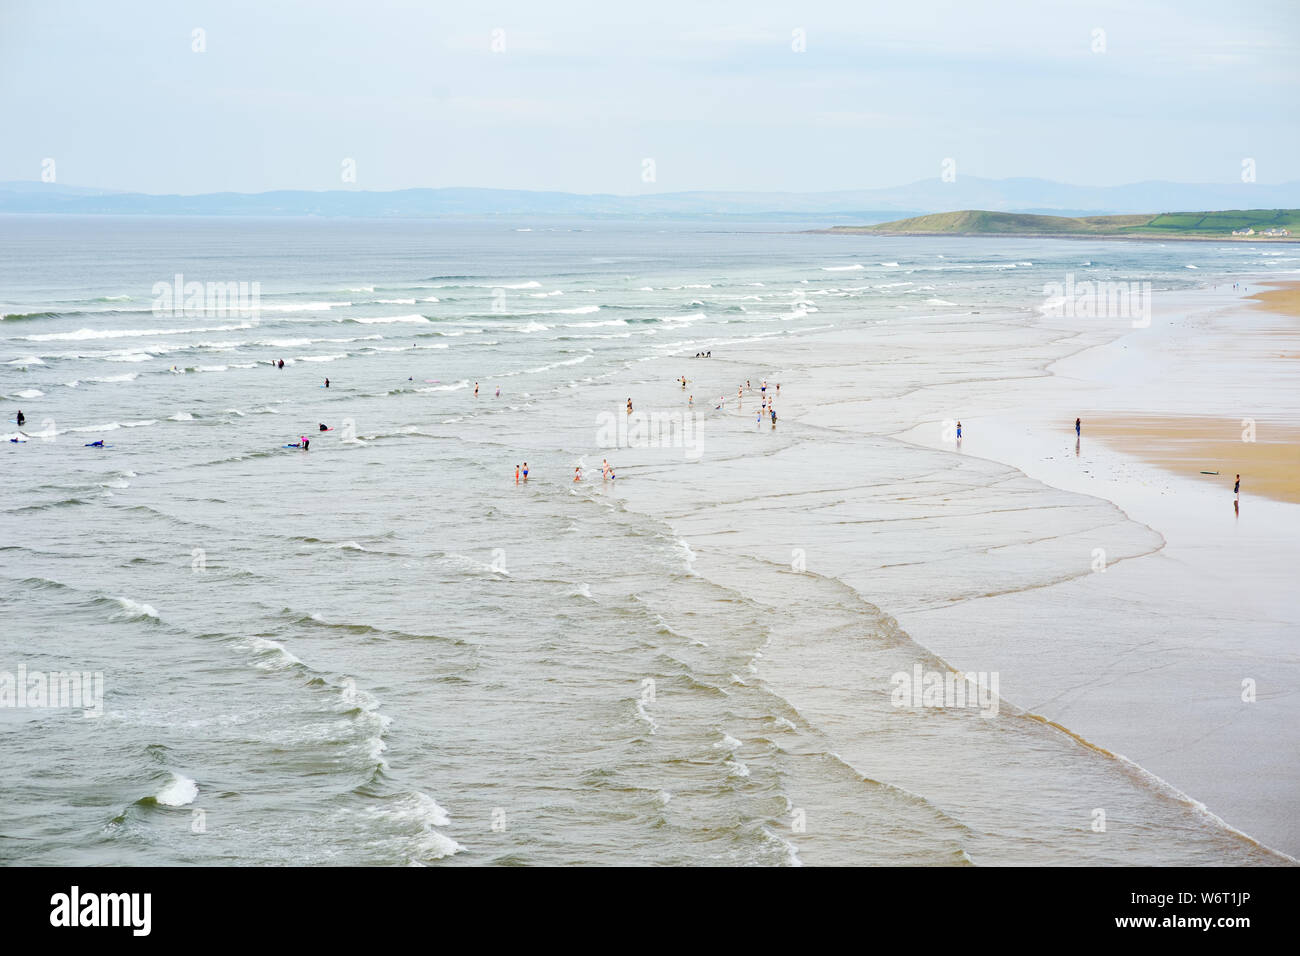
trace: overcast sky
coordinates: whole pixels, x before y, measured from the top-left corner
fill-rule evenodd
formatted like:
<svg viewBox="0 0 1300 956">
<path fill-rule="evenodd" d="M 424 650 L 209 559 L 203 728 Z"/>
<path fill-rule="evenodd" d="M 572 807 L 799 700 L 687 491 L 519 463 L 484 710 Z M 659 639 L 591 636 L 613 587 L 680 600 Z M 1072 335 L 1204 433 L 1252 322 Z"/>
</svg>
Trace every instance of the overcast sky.
<svg viewBox="0 0 1300 956">
<path fill-rule="evenodd" d="M 938 175 L 950 156 L 961 174 L 994 177 L 1031 176 L 1095 186 L 1159 179 L 1187 182 L 1238 182 L 1243 158 L 1255 158 L 1259 183 L 1300 180 L 1300 0 L 1203 0 L 1102 2 L 879 0 L 840 2 L 549 0 L 486 3 L 402 0 L 226 0 L 188 3 L 177 0 L 0 0 L 0 180 L 40 180 L 43 159 L 54 158 L 58 183 L 156 192 L 464 186 L 626 193 L 704 189 L 806 191 L 890 186 Z M 355 160 L 356 184 L 343 182 L 344 159 Z M 642 180 L 645 159 L 654 160 L 654 182 Z M 207 49 L 195 53 L 197 28 Z"/>
</svg>

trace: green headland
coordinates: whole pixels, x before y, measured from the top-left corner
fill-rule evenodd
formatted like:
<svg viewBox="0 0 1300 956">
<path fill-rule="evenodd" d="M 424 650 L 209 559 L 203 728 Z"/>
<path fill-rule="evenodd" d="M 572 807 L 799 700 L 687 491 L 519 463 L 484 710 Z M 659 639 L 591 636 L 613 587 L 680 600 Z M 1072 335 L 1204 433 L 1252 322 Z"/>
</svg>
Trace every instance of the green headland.
<svg viewBox="0 0 1300 956">
<path fill-rule="evenodd" d="M 1220 211 L 1074 217 L 968 210 L 928 215 L 867 226 L 839 226 L 816 231 L 835 234 L 901 235 L 951 235 L 1073 237 L 1157 238 L 1170 239 L 1300 241 L 1300 209 L 1257 209 Z"/>
</svg>

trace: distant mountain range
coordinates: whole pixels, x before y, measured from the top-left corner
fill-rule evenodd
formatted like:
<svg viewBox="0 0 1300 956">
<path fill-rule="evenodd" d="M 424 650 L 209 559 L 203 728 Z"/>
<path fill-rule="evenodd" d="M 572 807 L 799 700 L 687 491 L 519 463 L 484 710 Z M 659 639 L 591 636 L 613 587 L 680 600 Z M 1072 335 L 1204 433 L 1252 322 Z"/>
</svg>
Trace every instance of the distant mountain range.
<svg viewBox="0 0 1300 956">
<path fill-rule="evenodd" d="M 1189 184 L 1154 181 L 1111 187 L 1087 187 L 1027 178 L 997 180 L 966 176 L 944 183 L 937 177 L 894 188 L 800 193 L 705 191 L 622 195 L 468 188 L 422 188 L 380 192 L 359 190 L 282 190 L 259 193 L 213 193 L 193 195 L 162 195 L 83 188 L 37 182 L 0 182 L 0 213 L 54 213 L 84 215 L 240 216 L 299 216 L 393 218 L 543 217 L 680 220 L 736 219 L 867 224 L 958 209 L 1072 216 L 1145 213 L 1192 209 L 1300 208 L 1300 182 L 1269 185 L 1251 183 Z"/>
</svg>

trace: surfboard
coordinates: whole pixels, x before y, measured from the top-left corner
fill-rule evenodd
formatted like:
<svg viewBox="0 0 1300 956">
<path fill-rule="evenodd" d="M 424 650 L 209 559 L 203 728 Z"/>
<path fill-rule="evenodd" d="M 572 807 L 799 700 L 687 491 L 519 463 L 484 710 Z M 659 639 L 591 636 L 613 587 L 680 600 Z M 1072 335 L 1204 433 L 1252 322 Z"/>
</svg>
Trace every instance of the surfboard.
<svg viewBox="0 0 1300 956">
<path fill-rule="evenodd" d="M 94 443 L 86 443 L 83 447 L 110 448 L 115 447 L 111 444 L 105 444 L 101 445 Z"/>
</svg>

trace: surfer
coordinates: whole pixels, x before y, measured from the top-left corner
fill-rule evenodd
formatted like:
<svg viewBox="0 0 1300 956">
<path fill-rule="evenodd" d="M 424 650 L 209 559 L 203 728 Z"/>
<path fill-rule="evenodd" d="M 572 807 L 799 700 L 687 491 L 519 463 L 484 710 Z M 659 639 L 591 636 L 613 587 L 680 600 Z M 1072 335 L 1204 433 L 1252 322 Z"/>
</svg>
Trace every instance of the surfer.
<svg viewBox="0 0 1300 956">
<path fill-rule="evenodd" d="M 303 450 L 307 450 L 309 447 L 309 439 L 304 435 L 300 437 L 301 446 Z"/>
<path fill-rule="evenodd" d="M 319 423 L 319 432 L 325 432 L 330 429 L 323 423 Z"/>
<path fill-rule="evenodd" d="M 24 425 L 26 420 L 25 416 L 21 409 L 18 409 L 16 416 L 16 424 L 20 426 Z"/>
<path fill-rule="evenodd" d="M 284 364 L 285 364 L 283 359 L 279 359 L 281 360 L 278 360 L 278 368 L 282 370 L 284 368 Z"/>
<path fill-rule="evenodd" d="M 330 381 L 327 376 L 324 381 L 324 387 L 328 389 L 330 386 Z"/>
<path fill-rule="evenodd" d="M 87 443 L 85 447 L 103 447 L 105 442 L 101 439 L 91 443 Z"/>
</svg>

